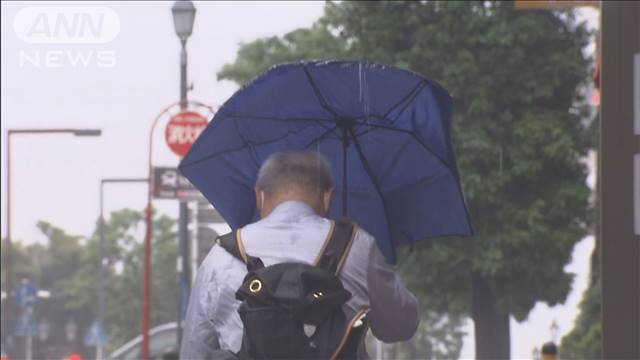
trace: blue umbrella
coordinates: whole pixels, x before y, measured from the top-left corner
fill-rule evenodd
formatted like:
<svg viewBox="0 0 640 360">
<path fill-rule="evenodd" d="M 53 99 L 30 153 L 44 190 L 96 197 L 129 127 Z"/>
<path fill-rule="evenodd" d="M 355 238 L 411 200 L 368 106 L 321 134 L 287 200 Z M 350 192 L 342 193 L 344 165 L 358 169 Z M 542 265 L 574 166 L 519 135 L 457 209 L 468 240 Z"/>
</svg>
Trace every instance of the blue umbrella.
<svg viewBox="0 0 640 360">
<path fill-rule="evenodd" d="M 196 186 L 221 214 L 234 230 L 258 219 L 253 190 L 260 165 L 271 154 L 278 151 L 309 149 L 322 153 L 330 162 L 336 182 L 336 199 L 332 203 L 329 216 L 335 218 L 347 215 L 376 238 L 380 249 L 389 262 L 395 262 L 395 248 L 402 244 L 410 244 L 423 239 L 452 235 L 472 235 L 472 230 L 462 191 L 450 138 L 450 118 L 452 101 L 447 91 L 437 83 L 414 73 L 388 66 L 346 61 L 314 61 L 279 65 L 271 68 L 238 91 L 221 107 L 180 164 L 180 170 Z"/>
</svg>

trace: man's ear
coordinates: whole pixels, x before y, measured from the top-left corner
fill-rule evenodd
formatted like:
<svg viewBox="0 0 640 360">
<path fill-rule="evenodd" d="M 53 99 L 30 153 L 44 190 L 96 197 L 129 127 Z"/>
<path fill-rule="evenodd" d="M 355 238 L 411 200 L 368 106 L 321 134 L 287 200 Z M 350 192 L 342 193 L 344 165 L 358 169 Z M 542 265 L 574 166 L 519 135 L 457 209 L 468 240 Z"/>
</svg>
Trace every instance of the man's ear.
<svg viewBox="0 0 640 360">
<path fill-rule="evenodd" d="M 256 201 L 256 208 L 260 211 L 262 210 L 264 203 L 264 192 L 256 187 L 254 189 Z"/>
<path fill-rule="evenodd" d="M 325 215 L 327 215 L 329 211 L 331 203 L 332 196 L 334 192 L 334 188 L 330 188 L 330 189 L 323 193 L 323 206 L 324 204 Z"/>
</svg>

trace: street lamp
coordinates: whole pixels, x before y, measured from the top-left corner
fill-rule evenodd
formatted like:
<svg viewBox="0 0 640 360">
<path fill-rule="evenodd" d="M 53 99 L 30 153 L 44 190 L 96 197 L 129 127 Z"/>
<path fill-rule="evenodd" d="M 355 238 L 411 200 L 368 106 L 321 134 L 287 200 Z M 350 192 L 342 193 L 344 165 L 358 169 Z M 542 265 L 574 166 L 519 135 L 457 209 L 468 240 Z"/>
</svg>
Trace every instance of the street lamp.
<svg viewBox="0 0 640 360">
<path fill-rule="evenodd" d="M 187 61 L 186 42 L 192 33 L 196 10 L 191 1 L 176 1 L 172 8 L 175 31 L 181 43 L 180 64 L 180 109 L 185 109 L 187 105 Z M 143 271 L 144 275 L 143 284 L 143 297 L 141 326 L 142 330 L 141 359 L 149 359 L 150 282 L 151 272 L 151 253 L 152 213 L 151 205 L 152 193 L 152 187 L 149 181 L 147 206 L 145 216 L 146 230 L 145 230 Z M 179 229 L 180 252 L 184 262 L 189 260 L 185 258 L 188 253 L 188 248 L 185 252 L 185 247 L 188 246 L 187 215 L 187 203 L 181 202 L 179 210 Z M 149 145 L 149 180 L 152 175 L 152 154 L 153 132 L 158 121 L 167 108 L 156 117 L 151 127 Z M 178 339 L 180 336 L 181 318 L 178 320 Z"/>
<path fill-rule="evenodd" d="M 175 31 L 181 42 L 185 43 L 192 32 L 196 10 L 192 2 L 190 1 L 176 1 L 172 8 L 172 12 L 174 23 Z"/>
<path fill-rule="evenodd" d="M 3 262 L 5 266 L 4 271 L 7 299 L 3 304 L 2 319 L 4 327 L 2 331 L 3 335 L 7 334 L 9 330 L 11 313 L 12 270 L 11 243 L 12 236 L 11 229 L 11 141 L 12 135 L 20 134 L 25 135 L 52 134 L 69 134 L 81 137 L 96 137 L 101 135 L 101 129 L 86 129 L 64 128 L 47 128 L 43 129 L 10 129 L 7 131 L 6 152 L 7 156 L 6 169 L 6 177 L 7 191 L 6 196 L 7 200 L 6 205 L 6 247 L 3 251 L 5 258 Z"/>
<path fill-rule="evenodd" d="M 196 10 L 192 1 L 180 0 L 174 3 L 172 10 L 175 31 L 181 43 L 180 60 L 180 109 L 187 109 L 187 57 L 186 44 L 188 39 L 192 33 L 195 17 Z M 181 293 L 178 295 L 179 302 L 178 311 L 177 332 L 178 348 L 179 350 L 182 331 L 182 316 L 183 300 L 187 298 L 190 290 L 189 253 L 188 208 L 186 201 L 180 201 L 179 208 L 178 231 L 180 259 L 182 269 L 179 287 Z M 148 358 L 148 320 L 149 316 L 148 309 L 143 307 L 143 331 L 142 358 Z M 148 290 L 149 274 L 145 271 L 145 287 L 144 291 L 145 297 L 144 303 L 148 304 Z M 150 206 L 147 210 L 147 227 L 150 228 L 151 221 Z M 145 240 L 145 262 L 150 260 L 150 255 L 146 253 L 147 242 Z M 184 297 L 181 292 L 187 293 Z"/>
<path fill-rule="evenodd" d="M 105 334 L 104 328 L 105 308 L 105 302 L 106 296 L 104 277 L 104 242 L 105 238 L 104 229 L 105 225 L 104 214 L 104 185 L 111 183 L 148 183 L 148 178 L 107 178 L 100 181 L 99 216 L 99 258 L 98 291 L 98 317 L 97 321 L 98 331 L 101 334 Z M 103 345 L 100 340 L 96 346 L 96 359 L 99 360 L 103 358 Z"/>
<path fill-rule="evenodd" d="M 172 12 L 174 23 L 174 29 L 181 43 L 180 64 L 180 94 L 181 108 L 186 108 L 187 90 L 187 59 L 186 44 L 188 39 L 192 33 L 196 10 L 192 2 L 184 0 L 180 0 L 175 2 L 172 8 Z"/>
</svg>

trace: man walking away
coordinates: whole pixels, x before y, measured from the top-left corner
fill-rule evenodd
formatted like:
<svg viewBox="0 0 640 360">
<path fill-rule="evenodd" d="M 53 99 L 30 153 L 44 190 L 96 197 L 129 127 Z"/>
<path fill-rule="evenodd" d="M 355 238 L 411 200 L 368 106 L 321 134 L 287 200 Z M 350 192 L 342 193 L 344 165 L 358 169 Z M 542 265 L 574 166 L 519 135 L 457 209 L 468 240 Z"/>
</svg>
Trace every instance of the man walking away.
<svg viewBox="0 0 640 360">
<path fill-rule="evenodd" d="M 271 358 L 260 345 L 263 339 L 255 339 L 251 328 L 266 325 L 264 318 L 259 325 L 254 325 L 256 311 L 263 309 L 292 309 L 292 318 L 306 333 L 304 348 L 330 358 L 367 358 L 362 331 L 358 333 L 359 339 L 352 340 L 354 329 L 369 327 L 375 337 L 384 342 L 406 341 L 416 332 L 420 316 L 417 298 L 406 289 L 400 278 L 387 265 L 373 237 L 364 230 L 346 221 L 332 221 L 326 218 L 334 188 L 329 165 L 324 156 L 314 152 L 282 152 L 271 155 L 260 167 L 255 188 L 256 203 L 261 219 L 219 239 L 201 265 L 190 297 L 181 347 L 180 358 L 189 360 L 217 358 Z M 338 301 L 338 312 L 327 310 L 328 297 Z M 336 326 L 329 329 L 328 318 L 334 324 L 342 324 L 337 339 L 334 335 Z M 314 316 L 325 310 L 327 314 L 321 322 L 314 322 Z M 326 291 L 306 290 L 311 286 L 319 286 L 321 281 Z M 284 284 L 282 278 L 303 279 L 300 284 L 295 281 Z M 263 330 L 256 332 L 264 336 L 277 336 Z M 283 354 L 299 346 L 292 342 Z M 337 349 L 314 349 L 330 344 Z M 280 296 L 286 292 L 299 295 L 287 297 Z M 334 270 L 339 281 L 331 282 Z M 304 282 L 314 276 L 320 281 Z M 312 310 L 295 312 L 305 306 Z M 278 312 L 268 312 L 269 320 Z M 280 306 L 286 297 L 288 307 Z M 314 340 L 331 333 L 325 340 Z M 293 270 L 300 276 L 289 276 Z M 297 335 L 302 329 L 294 329 Z"/>
</svg>

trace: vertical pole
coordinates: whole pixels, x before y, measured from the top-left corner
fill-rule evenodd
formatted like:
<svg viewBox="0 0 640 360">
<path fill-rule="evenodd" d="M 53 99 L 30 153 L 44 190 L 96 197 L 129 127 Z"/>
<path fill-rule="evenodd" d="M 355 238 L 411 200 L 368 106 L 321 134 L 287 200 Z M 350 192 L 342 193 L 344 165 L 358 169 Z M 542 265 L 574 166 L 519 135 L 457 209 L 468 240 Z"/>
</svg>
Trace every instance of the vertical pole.
<svg viewBox="0 0 640 360">
<path fill-rule="evenodd" d="M 100 209 L 99 226 L 99 275 L 98 308 L 98 318 L 97 322 L 100 330 L 104 331 L 105 294 L 104 269 L 104 245 L 105 237 L 104 230 L 105 225 L 104 214 L 104 181 L 101 181 L 100 186 L 100 194 L 99 205 Z M 102 358 L 102 344 L 99 340 L 96 349 L 96 359 L 101 360 Z"/>
<path fill-rule="evenodd" d="M 186 312 L 186 308 L 190 291 L 190 261 L 188 223 L 188 207 L 186 201 L 181 200 L 179 204 L 179 221 L 178 228 L 179 242 L 181 269 L 179 285 L 179 305 L 178 324 L 177 329 L 178 343 L 179 345 L 182 337 L 182 322 Z M 186 40 L 181 40 L 180 67 L 180 105 L 181 109 L 187 108 L 187 61 Z"/>
<path fill-rule="evenodd" d="M 6 201 L 6 230 L 5 249 L 3 249 L 5 270 L 4 270 L 6 298 L 3 303 L 2 316 L 2 340 L 6 341 L 12 331 L 11 326 L 11 304 L 13 300 L 12 291 L 12 272 L 11 225 L 11 130 L 9 130 L 7 134 L 6 163 L 6 182 L 7 186 Z"/>
<path fill-rule="evenodd" d="M 150 298 L 151 258 L 151 246 L 152 224 L 152 206 L 151 202 L 152 196 L 152 175 L 151 155 L 152 143 L 150 140 L 149 153 L 148 194 L 148 199 L 145 214 L 145 222 L 146 224 L 144 246 L 144 264 L 143 293 L 142 316 L 142 338 L 141 359 L 145 360 L 149 359 L 149 321 L 150 313 L 149 302 Z M 153 135 L 153 127 L 151 133 Z"/>
<path fill-rule="evenodd" d="M 186 44 L 186 40 L 181 40 L 180 66 L 180 99 L 181 103 L 180 105 L 181 109 L 185 109 L 187 104 L 186 105 L 187 97 L 187 57 Z"/>
<path fill-rule="evenodd" d="M 634 182 L 640 179 L 634 179 L 633 168 L 634 154 L 640 154 L 640 134 L 634 134 L 634 104 L 639 105 L 638 93 L 634 94 L 634 56 L 640 52 L 640 2 L 602 1 L 601 46 L 602 53 L 600 154 L 601 158 L 599 180 L 601 195 L 600 211 L 602 296 L 602 358 L 607 359 L 640 359 L 640 234 L 634 233 L 634 201 Z"/>
<path fill-rule="evenodd" d="M 153 178 L 152 156 L 153 146 L 153 132 L 160 116 L 160 114 L 154 121 L 151 128 L 149 137 L 148 160 L 147 191 L 147 204 L 145 212 L 145 222 L 146 223 L 144 244 L 143 287 L 142 322 L 141 326 L 142 330 L 141 359 L 145 360 L 149 359 L 149 342 L 150 294 L 151 266 L 151 255 L 152 219 L 152 206 L 153 188 L 152 184 Z"/>
<path fill-rule="evenodd" d="M 145 225 L 144 256 L 144 266 L 143 270 L 144 274 L 143 291 L 143 302 L 141 318 L 142 336 L 141 359 L 149 359 L 149 321 L 150 311 L 149 300 L 150 296 L 151 260 L 152 213 L 153 183 L 153 136 L 155 127 L 160 119 L 171 107 L 176 106 L 173 104 L 164 109 L 154 120 L 150 129 L 148 147 L 148 173 L 146 181 L 147 183 L 147 204 L 145 214 Z"/>
</svg>

